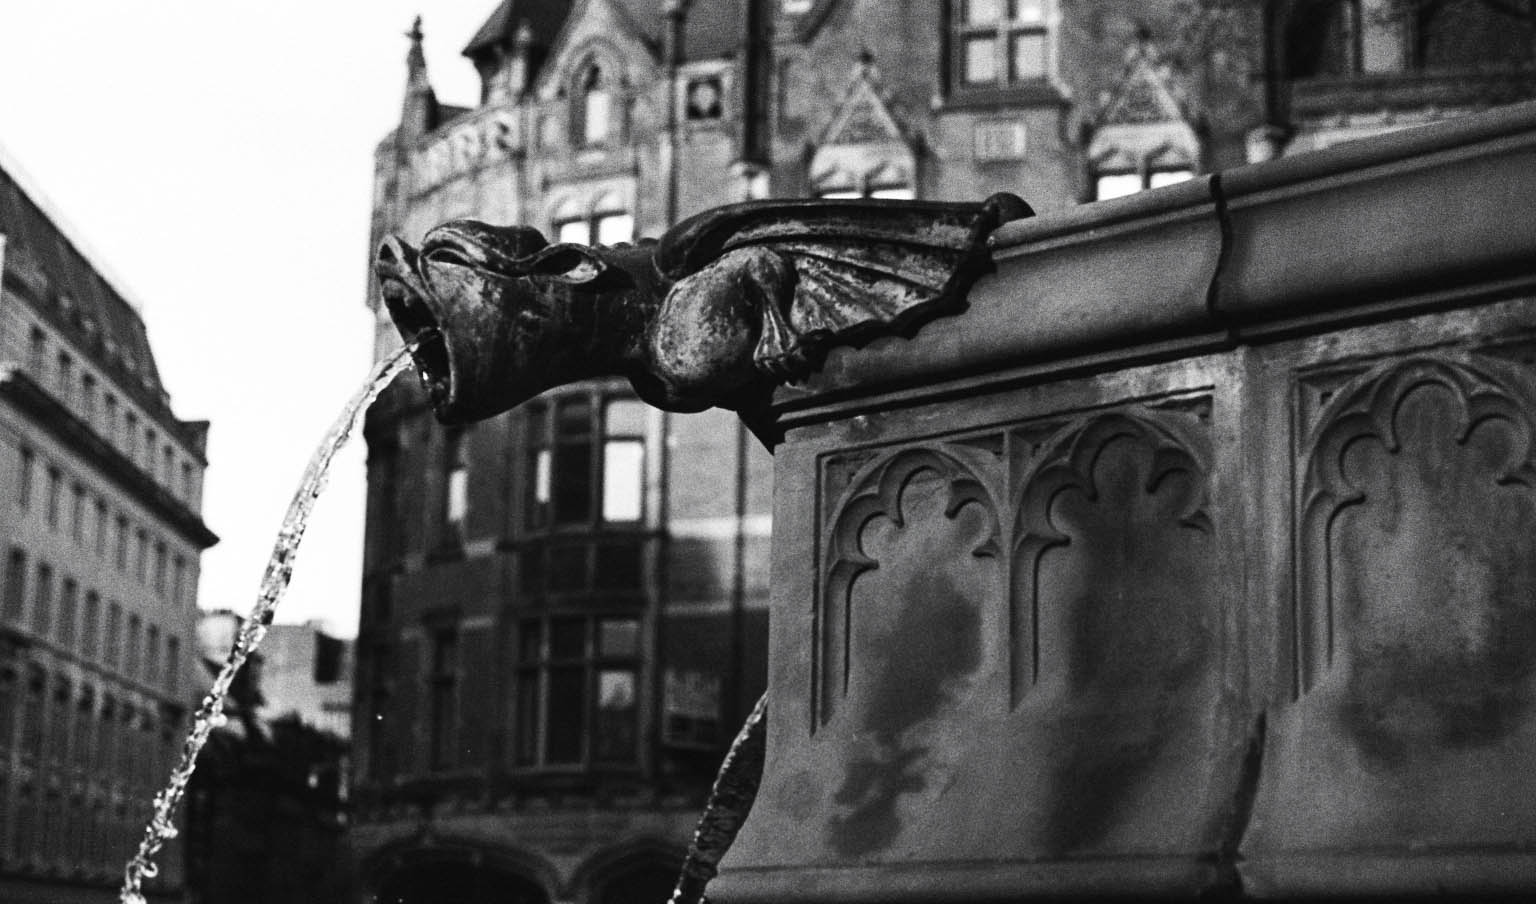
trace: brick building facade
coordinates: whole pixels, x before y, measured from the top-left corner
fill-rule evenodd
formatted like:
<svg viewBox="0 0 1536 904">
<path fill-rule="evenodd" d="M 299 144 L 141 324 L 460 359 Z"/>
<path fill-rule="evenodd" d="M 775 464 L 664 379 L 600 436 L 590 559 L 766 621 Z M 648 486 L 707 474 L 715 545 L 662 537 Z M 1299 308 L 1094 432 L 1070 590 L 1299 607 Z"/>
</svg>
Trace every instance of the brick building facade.
<svg viewBox="0 0 1536 904">
<path fill-rule="evenodd" d="M 1536 28 L 1527 6 L 1488 2 L 1163 0 L 1130 5 L 1089 0 L 668 0 L 504 0 L 464 49 L 484 86 L 473 108 L 438 103 L 413 29 L 401 123 L 377 148 L 373 232 L 416 242 L 429 227 L 456 216 L 536 226 L 552 240 L 611 244 L 655 235 L 693 212 L 744 198 L 816 196 L 974 200 L 1009 189 L 1043 212 L 1178 182 L 1199 174 L 1536 95 Z M 621 380 L 569 386 L 472 427 L 444 431 L 433 422 L 420 389 L 402 379 L 369 414 L 369 500 L 354 716 L 357 742 L 356 845 L 369 891 L 387 900 L 662 901 L 725 741 L 763 685 L 771 460 L 726 412 L 674 416 L 643 408 Z M 399 342 L 371 285 L 380 356 Z"/>
</svg>

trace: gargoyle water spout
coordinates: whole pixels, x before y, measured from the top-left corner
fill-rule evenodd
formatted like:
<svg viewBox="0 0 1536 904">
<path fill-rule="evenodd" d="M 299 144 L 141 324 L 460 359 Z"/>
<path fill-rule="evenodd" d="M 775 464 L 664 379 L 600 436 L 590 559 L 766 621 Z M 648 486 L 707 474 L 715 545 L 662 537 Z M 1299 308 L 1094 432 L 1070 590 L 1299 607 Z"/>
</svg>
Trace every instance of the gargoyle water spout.
<svg viewBox="0 0 1536 904">
<path fill-rule="evenodd" d="M 642 400 L 665 410 L 698 411 L 715 405 L 739 411 L 747 421 L 778 384 L 810 375 L 831 348 L 911 332 L 927 321 L 962 310 L 969 285 L 992 266 L 985 240 L 1001 224 L 1034 213 L 1019 197 L 999 193 L 979 204 L 890 201 L 762 201 L 717 208 L 682 222 L 658 240 L 605 248 L 548 243 L 537 230 L 522 226 L 496 227 L 470 220 L 451 221 L 428 232 L 419 250 L 393 237 L 382 242 L 376 262 L 384 302 L 412 355 L 438 420 L 455 424 L 493 416 L 550 388 L 589 377 L 627 376 Z M 767 699 L 758 702 L 723 763 L 673 895 L 674 904 L 698 902 L 751 806 L 762 774 Z"/>
<path fill-rule="evenodd" d="M 808 375 L 834 345 L 859 345 L 877 336 L 909 332 L 925 321 L 958 310 L 970 282 L 991 267 L 984 240 L 999 224 L 1033 214 L 1016 195 L 998 194 L 979 204 L 890 201 L 765 201 L 731 205 L 700 214 L 669 230 L 660 240 L 611 247 L 548 243 L 537 230 L 522 226 L 496 227 L 470 220 L 451 221 L 428 232 L 419 250 L 393 237 L 382 242 L 376 262 L 384 302 L 403 338 L 418 345 L 413 357 L 439 420 L 451 423 L 488 418 L 556 385 L 609 374 L 628 377 L 643 400 L 669 411 L 698 411 L 715 405 L 740 410 L 762 399 L 774 385 Z"/>
</svg>

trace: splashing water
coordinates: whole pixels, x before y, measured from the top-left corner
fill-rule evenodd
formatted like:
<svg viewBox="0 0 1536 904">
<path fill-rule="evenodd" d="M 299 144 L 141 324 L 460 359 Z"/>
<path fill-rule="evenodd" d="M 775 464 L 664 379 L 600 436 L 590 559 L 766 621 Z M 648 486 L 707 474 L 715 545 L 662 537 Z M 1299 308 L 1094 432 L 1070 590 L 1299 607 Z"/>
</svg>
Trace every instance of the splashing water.
<svg viewBox="0 0 1536 904">
<path fill-rule="evenodd" d="M 227 721 L 223 711 L 226 696 L 237 672 L 264 637 L 276 607 L 288 587 L 295 558 L 313 506 L 325 487 L 328 470 L 336 453 L 345 446 L 372 401 L 408 365 L 415 342 L 378 364 L 361 390 L 348 402 L 309 462 L 298 489 L 288 507 L 260 585 L 257 601 L 238 631 L 224 665 L 198 709 L 179 760 L 166 787 L 154 798 L 153 813 L 136 854 L 127 864 L 119 904 L 146 904 L 141 883 L 159 873 L 154 858 L 166 841 L 176 836 L 174 814 L 193 772 L 197 757 L 212 731 Z"/>
</svg>

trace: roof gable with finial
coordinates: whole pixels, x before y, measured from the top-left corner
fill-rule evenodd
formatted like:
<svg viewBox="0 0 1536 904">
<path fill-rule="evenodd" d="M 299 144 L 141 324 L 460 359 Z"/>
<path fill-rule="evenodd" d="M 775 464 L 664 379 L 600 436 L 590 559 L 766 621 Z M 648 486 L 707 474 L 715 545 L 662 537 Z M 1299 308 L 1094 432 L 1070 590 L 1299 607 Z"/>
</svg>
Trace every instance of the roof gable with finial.
<svg viewBox="0 0 1536 904">
<path fill-rule="evenodd" d="M 1177 85 L 1171 69 L 1161 58 L 1161 54 L 1150 40 L 1143 38 L 1127 51 L 1126 64 L 1119 79 L 1101 108 L 1097 121 L 1099 125 L 1116 125 L 1187 121 L 1183 100 L 1183 92 Z"/>
<path fill-rule="evenodd" d="M 860 53 L 858 66 L 853 79 L 817 143 L 821 146 L 863 144 L 890 141 L 909 143 L 904 130 L 878 89 L 878 74 L 867 50 Z"/>
</svg>

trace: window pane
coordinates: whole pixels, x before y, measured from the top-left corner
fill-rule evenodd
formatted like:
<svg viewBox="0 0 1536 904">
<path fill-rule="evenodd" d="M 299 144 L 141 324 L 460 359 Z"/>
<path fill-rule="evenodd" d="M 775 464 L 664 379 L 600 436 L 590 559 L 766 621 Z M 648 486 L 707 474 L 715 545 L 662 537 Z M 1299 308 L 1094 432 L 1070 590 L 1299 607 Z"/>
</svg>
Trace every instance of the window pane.
<svg viewBox="0 0 1536 904">
<path fill-rule="evenodd" d="M 627 657 L 639 655 L 640 621 L 634 618 L 601 619 L 598 629 L 598 646 L 600 655 L 614 657 Z"/>
<path fill-rule="evenodd" d="M 579 658 L 585 656 L 585 619 L 577 618 L 556 619 L 551 622 L 550 657 L 558 659 Z"/>
<path fill-rule="evenodd" d="M 627 591 L 639 593 L 641 589 L 642 571 L 642 545 L 638 542 L 623 543 L 609 543 L 597 547 L 597 561 L 595 579 L 597 589 Z"/>
<path fill-rule="evenodd" d="M 1016 80 L 1042 78 L 1047 74 L 1046 55 L 1046 41 L 1044 32 L 1026 32 L 1013 35 L 1011 39 L 1011 79 Z"/>
<path fill-rule="evenodd" d="M 631 241 L 633 237 L 634 221 L 632 215 L 625 213 L 601 215 L 597 219 L 596 240 L 597 244 L 610 245 Z"/>
<path fill-rule="evenodd" d="M 973 25 L 986 24 L 994 22 L 999 18 L 1001 4 L 1000 0 L 964 0 L 964 20 L 966 24 Z"/>
<path fill-rule="evenodd" d="M 539 717 L 539 699 L 538 671 L 524 671 L 519 674 L 516 719 L 516 762 L 520 765 L 529 765 L 535 763 L 537 755 Z"/>
<path fill-rule="evenodd" d="M 542 592 L 544 588 L 545 569 L 544 564 L 544 548 L 542 544 L 529 544 L 523 548 L 518 558 L 520 570 L 521 588 L 526 592 L 537 594 Z"/>
<path fill-rule="evenodd" d="M 578 763 L 581 758 L 582 737 L 584 733 L 585 699 L 584 688 L 585 672 L 582 667 L 549 669 L 549 694 L 548 698 L 546 762 L 552 764 Z"/>
<path fill-rule="evenodd" d="M 611 440 L 605 443 L 603 489 L 603 520 L 631 522 L 640 520 L 642 514 L 644 446 L 640 440 Z"/>
<path fill-rule="evenodd" d="M 1133 194 L 1141 190 L 1142 185 L 1140 175 L 1135 173 L 1101 175 L 1097 178 L 1095 200 L 1105 200 Z"/>
<path fill-rule="evenodd" d="M 595 760 L 614 762 L 627 762 L 634 758 L 636 735 L 636 675 L 630 670 L 603 670 L 599 675 Z"/>
<path fill-rule="evenodd" d="M 611 401 L 607 404 L 605 414 L 605 427 L 607 436 L 640 436 L 644 435 L 648 413 L 648 405 L 637 400 L 622 399 Z"/>
<path fill-rule="evenodd" d="M 909 186 L 892 186 L 873 189 L 870 193 L 870 198 L 905 199 L 915 199 L 915 191 Z"/>
<path fill-rule="evenodd" d="M 590 413 L 591 406 L 587 398 L 572 398 L 561 402 L 558 407 L 556 428 L 557 436 L 562 439 L 589 435 L 591 431 Z"/>
<path fill-rule="evenodd" d="M 1157 188 L 1182 182 L 1193 178 L 1194 174 L 1188 170 L 1172 170 L 1168 171 L 1155 171 L 1150 174 L 1149 183 L 1151 188 Z"/>
<path fill-rule="evenodd" d="M 1017 21 L 1032 23 L 1040 23 L 1044 21 L 1045 5 L 1044 0 L 1012 0 L 1013 6 L 1013 18 Z"/>
<path fill-rule="evenodd" d="M 594 88 L 587 91 L 584 100 L 583 137 L 585 144 L 600 144 L 608 138 L 611 113 L 611 95 L 606 89 Z"/>
<path fill-rule="evenodd" d="M 554 546 L 550 551 L 549 591 L 554 592 L 578 592 L 586 590 L 588 586 L 587 576 L 588 566 L 587 552 L 589 547 L 585 545 Z"/>
<path fill-rule="evenodd" d="M 520 623 L 520 637 L 519 641 L 520 659 L 523 663 L 532 663 L 541 660 L 542 640 L 542 622 L 535 620 L 531 620 Z"/>
<path fill-rule="evenodd" d="M 588 223 L 582 220 L 576 220 L 557 224 L 557 243 L 570 243 L 586 245 L 591 243 L 591 236 Z"/>
<path fill-rule="evenodd" d="M 963 68 L 962 73 L 963 81 L 968 84 L 978 84 L 996 81 L 996 39 L 991 36 L 966 37 L 963 44 Z"/>
<path fill-rule="evenodd" d="M 467 469 L 459 465 L 449 472 L 447 483 L 447 520 L 452 528 L 461 532 L 467 513 Z"/>
<path fill-rule="evenodd" d="M 554 516 L 557 523 L 568 523 L 586 521 L 591 517 L 592 490 L 591 481 L 592 448 L 586 441 L 562 444 L 559 450 L 559 459 L 554 471 L 552 484 Z"/>
</svg>

